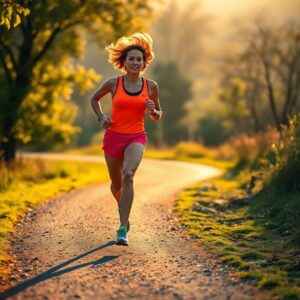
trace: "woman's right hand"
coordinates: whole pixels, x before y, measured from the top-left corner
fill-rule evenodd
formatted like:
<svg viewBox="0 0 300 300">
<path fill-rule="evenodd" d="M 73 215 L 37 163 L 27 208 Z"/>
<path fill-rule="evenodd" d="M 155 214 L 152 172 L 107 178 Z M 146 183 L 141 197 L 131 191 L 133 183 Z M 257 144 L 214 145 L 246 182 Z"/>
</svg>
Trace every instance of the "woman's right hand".
<svg viewBox="0 0 300 300">
<path fill-rule="evenodd" d="M 100 124 L 101 122 L 102 127 L 105 129 L 109 128 L 112 124 L 113 123 L 110 116 L 103 115 L 103 119 L 102 117 Z"/>
</svg>

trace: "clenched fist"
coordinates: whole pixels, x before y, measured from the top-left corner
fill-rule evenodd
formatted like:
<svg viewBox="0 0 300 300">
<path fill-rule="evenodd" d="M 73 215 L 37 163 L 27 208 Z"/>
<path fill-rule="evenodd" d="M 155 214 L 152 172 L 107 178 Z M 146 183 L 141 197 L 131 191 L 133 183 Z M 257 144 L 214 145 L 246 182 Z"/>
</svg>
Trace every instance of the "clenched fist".
<svg viewBox="0 0 300 300">
<path fill-rule="evenodd" d="M 155 104 L 153 100 L 149 99 L 147 99 L 146 102 L 146 108 L 149 109 L 150 113 L 153 113 L 155 108 Z"/>
</svg>

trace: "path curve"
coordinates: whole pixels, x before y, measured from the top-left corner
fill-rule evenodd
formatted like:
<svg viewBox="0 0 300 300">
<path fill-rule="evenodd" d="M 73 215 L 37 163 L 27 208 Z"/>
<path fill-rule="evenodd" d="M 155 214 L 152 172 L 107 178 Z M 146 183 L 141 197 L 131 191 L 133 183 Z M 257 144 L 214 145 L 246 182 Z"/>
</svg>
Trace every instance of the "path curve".
<svg viewBox="0 0 300 300">
<path fill-rule="evenodd" d="M 172 206 L 178 192 L 187 186 L 202 180 L 218 175 L 220 171 L 212 167 L 181 162 L 144 159 L 137 172 L 135 183 L 135 198 L 130 219 L 132 226 L 129 236 L 130 247 L 122 247 L 114 245 L 115 231 L 118 226 L 118 216 L 116 203 L 110 194 L 108 184 L 98 184 L 69 192 L 44 203 L 26 215 L 17 226 L 17 233 L 12 245 L 17 261 L 14 275 L 11 279 L 12 287 L 0 296 L 0 298 L 19 299 L 167 299 L 239 299 L 269 299 L 266 295 L 254 288 L 238 281 L 226 267 L 222 266 L 182 229 L 172 213 Z M 101 161 L 98 156 L 84 156 L 85 161 Z M 81 156 L 73 156 L 72 160 L 82 160 Z M 56 154 L 52 159 L 59 159 Z"/>
</svg>

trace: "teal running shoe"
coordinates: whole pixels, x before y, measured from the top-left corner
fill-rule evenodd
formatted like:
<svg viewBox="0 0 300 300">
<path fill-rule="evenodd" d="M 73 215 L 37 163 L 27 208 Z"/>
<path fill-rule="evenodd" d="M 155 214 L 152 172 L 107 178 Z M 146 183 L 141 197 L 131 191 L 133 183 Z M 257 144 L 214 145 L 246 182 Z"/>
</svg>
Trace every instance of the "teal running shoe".
<svg viewBox="0 0 300 300">
<path fill-rule="evenodd" d="M 119 230 L 117 230 L 117 238 L 115 244 L 117 245 L 124 246 L 128 246 L 127 230 L 125 226 L 120 226 Z"/>
<path fill-rule="evenodd" d="M 129 232 L 130 228 L 130 224 L 129 219 L 126 227 L 127 227 L 127 234 Z M 121 212 L 121 211 L 120 207 L 119 210 L 119 216 Z"/>
</svg>

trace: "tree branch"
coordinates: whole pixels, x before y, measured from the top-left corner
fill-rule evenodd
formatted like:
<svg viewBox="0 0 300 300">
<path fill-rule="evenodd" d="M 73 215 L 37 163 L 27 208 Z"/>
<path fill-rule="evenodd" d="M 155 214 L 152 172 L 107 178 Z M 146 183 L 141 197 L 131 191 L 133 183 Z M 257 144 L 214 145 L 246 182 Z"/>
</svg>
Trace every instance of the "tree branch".
<svg viewBox="0 0 300 300">
<path fill-rule="evenodd" d="M 42 49 L 36 56 L 33 60 L 33 67 L 35 66 L 38 61 L 42 58 L 50 47 L 53 42 L 58 34 L 61 33 L 66 30 L 81 23 L 81 21 L 77 20 L 76 21 L 70 22 L 64 26 L 58 25 L 52 33 L 44 45 L 44 46 Z"/>
<path fill-rule="evenodd" d="M 34 67 L 38 61 L 42 58 L 50 47 L 58 33 L 61 31 L 61 27 L 59 26 L 55 28 L 41 50 L 36 56 L 33 60 L 33 62 L 32 66 Z"/>
<path fill-rule="evenodd" d="M 268 94 L 269 100 L 270 105 L 272 114 L 274 119 L 275 124 L 277 129 L 280 130 L 280 121 L 278 116 L 275 98 L 274 93 L 273 86 L 271 78 L 270 69 L 268 61 L 266 59 L 262 58 L 262 61 L 265 73 L 264 76 L 266 81 Z"/>
<path fill-rule="evenodd" d="M 254 39 L 250 41 L 250 45 L 254 49 L 254 53 L 258 58 L 260 61 L 264 71 L 264 77 L 266 84 L 269 101 L 270 106 L 272 115 L 277 129 L 280 130 L 280 122 L 277 110 L 274 92 L 273 86 L 271 78 L 270 62 L 268 60 L 268 55 L 266 52 L 266 48 L 267 38 L 266 33 L 262 28 L 258 26 L 258 33 L 260 38 L 261 36 L 263 44 L 261 49 L 260 50 L 256 43 Z"/>
<path fill-rule="evenodd" d="M 63 27 L 61 28 L 61 32 L 62 32 L 70 28 L 80 24 L 81 22 L 82 24 L 82 21 L 76 20 L 67 24 Z"/>
</svg>

